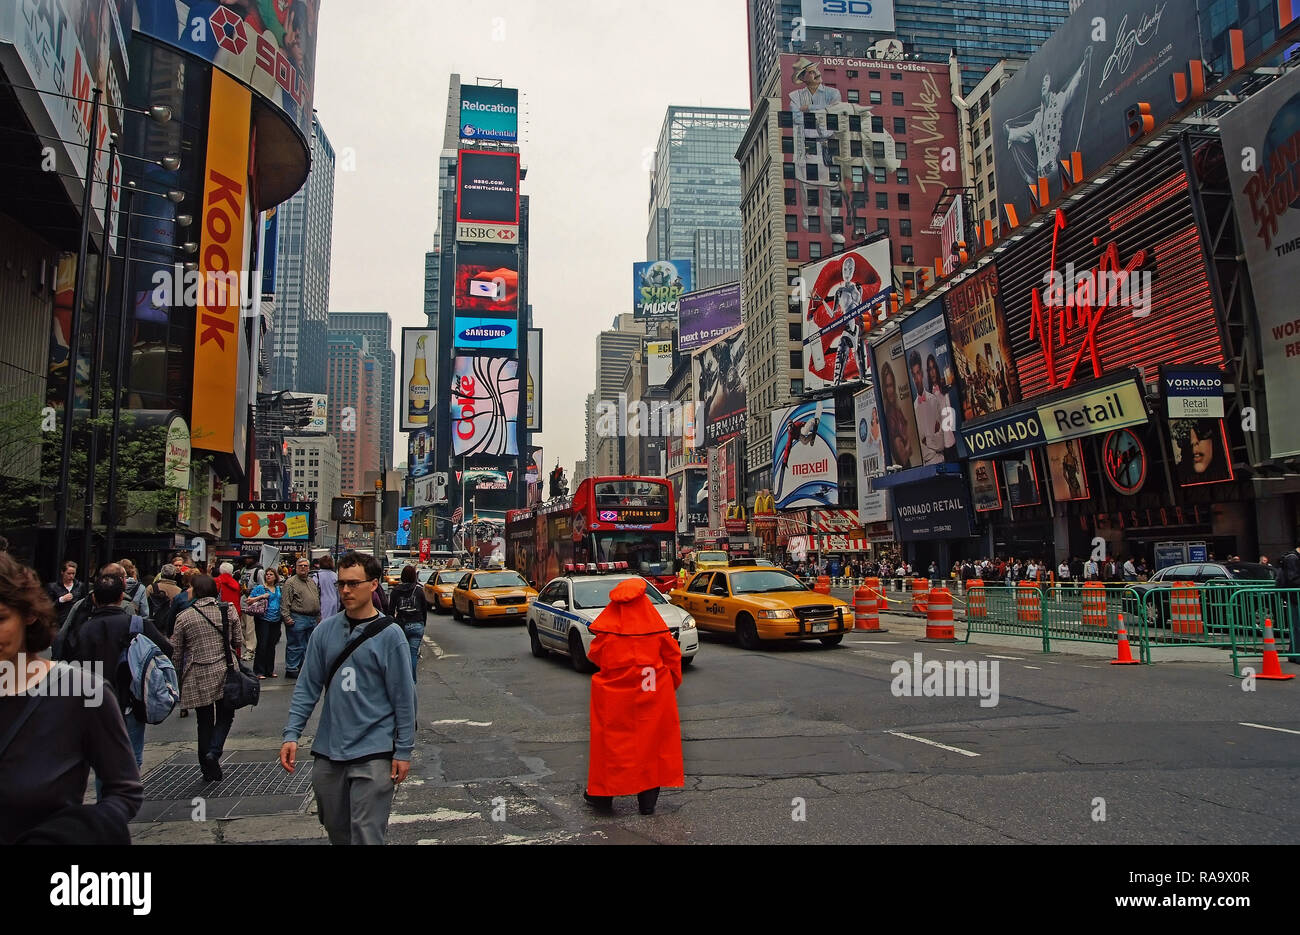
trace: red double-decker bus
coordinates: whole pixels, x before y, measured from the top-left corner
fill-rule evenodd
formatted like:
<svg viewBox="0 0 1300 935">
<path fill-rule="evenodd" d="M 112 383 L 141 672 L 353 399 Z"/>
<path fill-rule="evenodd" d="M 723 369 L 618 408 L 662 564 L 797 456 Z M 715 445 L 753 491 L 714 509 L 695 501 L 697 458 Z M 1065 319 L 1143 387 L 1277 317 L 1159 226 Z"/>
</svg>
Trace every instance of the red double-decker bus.
<svg viewBox="0 0 1300 935">
<path fill-rule="evenodd" d="M 584 479 L 571 496 L 551 500 L 533 509 L 508 511 L 506 519 L 507 563 L 539 587 L 560 574 L 567 562 L 578 564 L 627 562 L 629 571 L 640 574 L 658 586 L 675 586 L 674 561 L 676 554 L 676 519 L 671 481 L 657 477 L 615 476 Z"/>
</svg>

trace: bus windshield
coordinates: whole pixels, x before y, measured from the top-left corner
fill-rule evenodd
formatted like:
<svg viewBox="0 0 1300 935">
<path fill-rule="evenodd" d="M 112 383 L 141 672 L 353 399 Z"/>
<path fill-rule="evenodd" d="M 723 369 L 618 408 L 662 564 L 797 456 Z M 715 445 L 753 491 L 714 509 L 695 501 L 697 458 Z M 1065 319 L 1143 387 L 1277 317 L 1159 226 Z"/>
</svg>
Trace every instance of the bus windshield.
<svg viewBox="0 0 1300 935">
<path fill-rule="evenodd" d="M 641 480 L 601 481 L 595 484 L 594 493 L 597 507 L 608 506 L 625 506 L 668 507 L 668 487 L 662 483 L 653 483 Z"/>
<path fill-rule="evenodd" d="M 673 538 L 669 533 L 646 531 L 595 532 L 592 536 L 596 543 L 597 562 L 627 562 L 629 570 L 644 575 L 660 576 L 672 574 Z"/>
</svg>

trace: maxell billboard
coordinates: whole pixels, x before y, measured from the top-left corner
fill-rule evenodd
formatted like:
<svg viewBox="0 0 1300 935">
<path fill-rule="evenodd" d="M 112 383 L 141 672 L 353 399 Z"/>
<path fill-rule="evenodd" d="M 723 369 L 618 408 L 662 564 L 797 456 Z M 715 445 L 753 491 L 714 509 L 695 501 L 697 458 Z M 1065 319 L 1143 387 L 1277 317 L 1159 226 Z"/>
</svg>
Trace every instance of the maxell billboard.
<svg viewBox="0 0 1300 935">
<path fill-rule="evenodd" d="M 1270 448 L 1272 459 L 1300 455 L 1300 423 L 1294 406 L 1300 394 L 1300 319 L 1296 305 L 1296 273 L 1300 233 L 1300 203 L 1297 199 L 1297 175 L 1300 162 L 1300 76 L 1294 69 L 1223 116 L 1220 121 L 1224 150 L 1238 223 L 1254 293 L 1267 403 Z"/>
<path fill-rule="evenodd" d="M 1190 60 L 1201 60 L 1197 18 L 1191 4 L 1166 0 L 1085 0 L 991 100 L 998 203 L 1013 205 L 1022 223 L 1033 211 L 1029 193 L 1041 176 L 1047 179 L 1052 199 L 1060 194 L 1060 166 L 1076 150 L 1082 154 L 1084 176 L 1089 176 L 1130 145 L 1130 127 L 1138 102 L 1148 103 L 1155 125 L 1160 125 L 1180 109 L 1170 91 L 1172 75 L 1186 69 Z"/>
</svg>

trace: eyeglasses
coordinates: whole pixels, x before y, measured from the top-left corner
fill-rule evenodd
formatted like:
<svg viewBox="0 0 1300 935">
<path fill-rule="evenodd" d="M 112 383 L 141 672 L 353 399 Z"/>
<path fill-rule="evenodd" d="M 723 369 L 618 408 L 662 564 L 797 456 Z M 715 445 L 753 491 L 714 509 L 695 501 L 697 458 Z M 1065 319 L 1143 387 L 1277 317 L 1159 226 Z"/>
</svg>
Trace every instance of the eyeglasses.
<svg viewBox="0 0 1300 935">
<path fill-rule="evenodd" d="M 337 586 L 340 591 L 350 589 L 364 583 L 378 580 L 377 577 L 357 580 L 348 580 L 338 579 Z"/>
</svg>

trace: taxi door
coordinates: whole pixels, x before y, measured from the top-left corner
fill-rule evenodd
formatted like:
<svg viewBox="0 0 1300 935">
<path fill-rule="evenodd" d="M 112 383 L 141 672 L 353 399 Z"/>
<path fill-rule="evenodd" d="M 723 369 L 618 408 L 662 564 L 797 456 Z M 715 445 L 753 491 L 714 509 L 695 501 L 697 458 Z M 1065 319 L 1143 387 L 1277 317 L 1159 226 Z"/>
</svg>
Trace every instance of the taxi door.
<svg viewBox="0 0 1300 935">
<path fill-rule="evenodd" d="M 707 592 L 714 574 L 713 572 L 699 572 L 691 579 L 686 588 L 680 605 L 696 619 L 697 626 L 707 629 L 712 629 L 713 625 L 705 611 L 705 605 L 707 601 Z"/>
<path fill-rule="evenodd" d="M 731 617 L 729 583 L 726 573 L 715 572 L 702 600 L 704 618 L 708 620 L 710 629 L 730 632 L 734 625 Z"/>
</svg>

